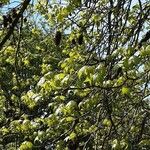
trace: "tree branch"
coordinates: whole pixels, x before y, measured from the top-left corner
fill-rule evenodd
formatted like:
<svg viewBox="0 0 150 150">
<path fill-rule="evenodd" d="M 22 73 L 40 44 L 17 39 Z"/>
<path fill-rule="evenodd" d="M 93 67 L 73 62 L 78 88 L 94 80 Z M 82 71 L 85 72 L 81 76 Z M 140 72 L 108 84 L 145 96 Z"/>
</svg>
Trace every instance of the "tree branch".
<svg viewBox="0 0 150 150">
<path fill-rule="evenodd" d="M 139 46 L 137 47 L 141 48 L 144 42 L 147 42 L 150 38 L 150 30 L 149 30 L 144 37 L 144 39 L 143 37 L 139 43 Z"/>
<path fill-rule="evenodd" d="M 20 18 L 25 10 L 29 4 L 31 0 L 25 0 L 22 5 L 22 9 L 21 7 L 20 11 L 12 23 L 12 24 L 9 29 L 6 35 L 5 36 L 2 40 L 0 44 L 0 51 L 1 51 L 4 45 L 8 39 L 9 39 L 13 32 L 15 27 L 17 24 Z"/>
</svg>

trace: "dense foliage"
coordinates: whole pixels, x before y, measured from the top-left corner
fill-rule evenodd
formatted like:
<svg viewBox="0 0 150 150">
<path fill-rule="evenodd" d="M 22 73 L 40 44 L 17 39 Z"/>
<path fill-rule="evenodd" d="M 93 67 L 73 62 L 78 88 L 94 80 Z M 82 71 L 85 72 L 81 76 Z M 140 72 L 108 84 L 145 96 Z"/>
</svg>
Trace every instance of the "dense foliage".
<svg viewBox="0 0 150 150">
<path fill-rule="evenodd" d="M 70 0 L 58 1 L 39 0 L 35 1 L 25 0 L 17 2 L 7 0 L 3 0 L 0 4 L 0 19 L 1 23 L 0 32 L 0 129 L 0 145 L 2 149 L 13 150 L 17 149 L 24 150 L 41 150 L 45 149 L 52 150 L 78 150 L 82 149 L 89 150 L 108 150 L 112 149 L 117 150 L 122 150 L 150 149 L 150 64 L 150 47 L 149 43 L 150 35 L 150 3 L 147 1 L 139 0 L 135 1 L 131 0 Z"/>
</svg>

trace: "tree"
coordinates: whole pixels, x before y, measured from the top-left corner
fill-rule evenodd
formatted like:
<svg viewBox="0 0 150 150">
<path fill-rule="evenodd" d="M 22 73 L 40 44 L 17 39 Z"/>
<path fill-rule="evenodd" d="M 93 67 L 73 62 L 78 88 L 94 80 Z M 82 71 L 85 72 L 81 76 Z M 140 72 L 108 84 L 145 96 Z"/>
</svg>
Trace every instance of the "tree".
<svg viewBox="0 0 150 150">
<path fill-rule="evenodd" d="M 56 149 L 60 150 L 67 149 L 73 150 L 82 149 L 116 149 L 150 149 L 149 119 L 150 115 L 149 109 L 150 81 L 150 48 L 149 44 L 150 32 L 149 19 L 150 6 L 148 2 L 139 0 L 135 3 L 130 0 L 126 1 L 122 0 L 115 0 L 69 1 L 48 1 L 44 0 L 35 2 L 32 5 L 29 0 L 23 0 L 20 5 L 15 6 L 6 12 L 0 12 L 3 16 L 1 29 L 0 58 L 0 65 L 1 69 L 0 76 L 0 83 L 1 87 L 0 96 L 0 143 L 3 149 L 15 149 L 19 148 L 22 150 L 37 149 Z M 8 1 L 3 1 L 2 7 L 9 6 Z M 13 21 L 3 19 L 10 16 Z M 15 10 L 16 16 L 12 17 Z"/>
</svg>

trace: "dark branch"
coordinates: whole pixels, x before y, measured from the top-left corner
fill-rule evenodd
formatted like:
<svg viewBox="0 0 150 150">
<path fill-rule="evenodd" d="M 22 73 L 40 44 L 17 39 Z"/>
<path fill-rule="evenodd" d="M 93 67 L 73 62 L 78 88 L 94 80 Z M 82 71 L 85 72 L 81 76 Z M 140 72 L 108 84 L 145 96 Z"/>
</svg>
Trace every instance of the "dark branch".
<svg viewBox="0 0 150 150">
<path fill-rule="evenodd" d="M 150 38 L 150 29 L 146 34 L 142 40 L 141 38 L 141 41 L 139 43 L 139 48 L 141 48 L 144 42 L 147 42 Z"/>
<path fill-rule="evenodd" d="M 22 9 L 21 7 L 20 11 L 12 23 L 12 24 L 4 38 L 2 40 L 0 44 L 0 52 L 2 50 L 3 46 L 10 37 L 12 34 L 14 30 L 14 29 L 18 22 L 23 13 L 29 4 L 31 0 L 25 0 L 22 5 Z"/>
</svg>

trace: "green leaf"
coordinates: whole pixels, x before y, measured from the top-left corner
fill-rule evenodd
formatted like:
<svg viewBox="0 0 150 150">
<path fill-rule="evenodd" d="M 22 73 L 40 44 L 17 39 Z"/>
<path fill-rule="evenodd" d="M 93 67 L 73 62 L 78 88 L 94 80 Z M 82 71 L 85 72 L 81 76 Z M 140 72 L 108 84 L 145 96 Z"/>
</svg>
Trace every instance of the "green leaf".
<svg viewBox="0 0 150 150">
<path fill-rule="evenodd" d="M 67 122 L 71 122 L 75 120 L 73 117 L 67 117 L 66 120 Z"/>
<path fill-rule="evenodd" d="M 83 76 L 88 68 L 88 66 L 83 66 L 78 72 L 78 76 L 80 80 L 82 76 L 82 74 Z"/>
<path fill-rule="evenodd" d="M 66 106 L 68 108 L 72 108 L 70 109 L 75 108 L 77 107 L 77 103 L 75 101 L 71 100 L 72 101 L 68 102 Z"/>
<path fill-rule="evenodd" d="M 116 139 L 112 141 L 112 149 L 115 150 L 120 150 L 121 146 L 120 148 L 120 144 L 118 140 Z"/>
<path fill-rule="evenodd" d="M 88 76 L 89 77 L 92 73 L 93 75 L 94 68 L 91 66 L 83 66 L 78 72 L 78 76 L 80 80 L 82 76 Z"/>
<path fill-rule="evenodd" d="M 55 79 L 58 80 L 60 80 L 64 78 L 65 76 L 65 74 L 64 73 L 60 73 L 60 74 L 55 75 Z"/>
<path fill-rule="evenodd" d="M 98 128 L 94 125 L 92 125 L 89 129 L 89 131 L 90 133 L 95 132 Z"/>
<path fill-rule="evenodd" d="M 93 78 L 89 77 L 85 77 L 87 78 L 83 81 L 86 83 L 90 83 L 88 84 L 92 85 L 92 82 Z"/>
<path fill-rule="evenodd" d="M 31 143 L 32 142 L 26 141 L 22 143 L 20 147 L 20 150 L 32 150 L 33 146 L 33 144 Z"/>
<path fill-rule="evenodd" d="M 64 18 L 62 14 L 60 12 L 57 16 L 57 20 L 60 22 L 62 22 Z"/>
<path fill-rule="evenodd" d="M 62 79 L 61 84 L 63 85 L 67 85 L 68 82 L 70 77 L 71 76 L 67 75 Z"/>
<path fill-rule="evenodd" d="M 126 94 L 129 95 L 130 91 L 128 87 L 122 87 L 121 91 L 124 96 Z"/>
<path fill-rule="evenodd" d="M 103 125 L 105 126 L 109 126 L 107 127 L 111 126 L 111 121 L 109 119 L 105 118 L 103 121 Z"/>
<path fill-rule="evenodd" d="M 119 77 L 117 80 L 117 83 L 116 81 L 115 86 L 122 85 L 125 79 L 123 77 Z"/>
<path fill-rule="evenodd" d="M 76 137 L 77 136 L 75 132 L 72 132 L 69 136 L 69 137 L 70 140 L 74 140 Z"/>
<path fill-rule="evenodd" d="M 148 145 L 146 146 L 150 145 L 150 139 L 144 139 L 146 140 L 142 140 L 139 144 L 140 147 L 142 147 L 146 145 Z"/>
<path fill-rule="evenodd" d="M 43 131 L 38 131 L 38 138 L 42 140 L 46 137 L 46 133 Z"/>
<path fill-rule="evenodd" d="M 146 48 L 144 47 L 143 46 L 140 52 L 140 55 L 145 57 L 146 56 L 150 56 L 150 45 L 149 44 Z"/>
</svg>

